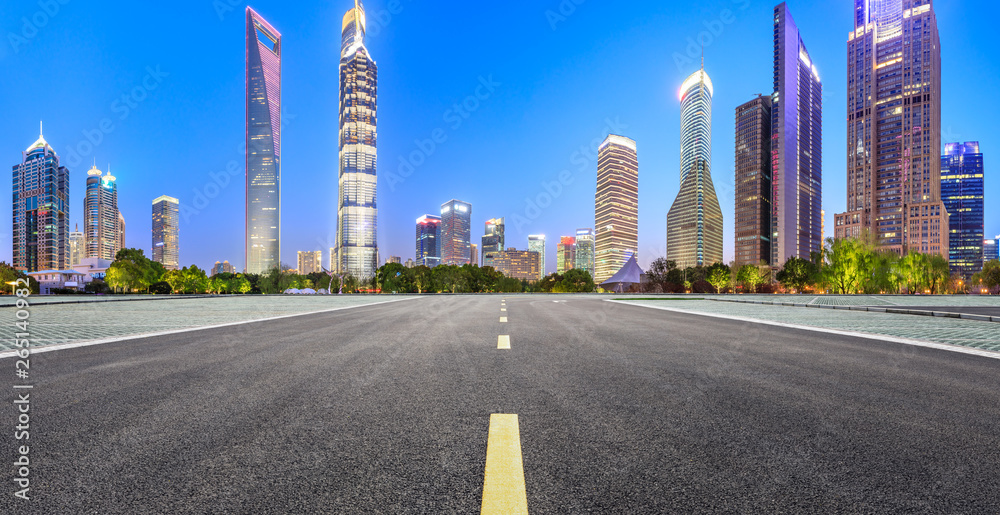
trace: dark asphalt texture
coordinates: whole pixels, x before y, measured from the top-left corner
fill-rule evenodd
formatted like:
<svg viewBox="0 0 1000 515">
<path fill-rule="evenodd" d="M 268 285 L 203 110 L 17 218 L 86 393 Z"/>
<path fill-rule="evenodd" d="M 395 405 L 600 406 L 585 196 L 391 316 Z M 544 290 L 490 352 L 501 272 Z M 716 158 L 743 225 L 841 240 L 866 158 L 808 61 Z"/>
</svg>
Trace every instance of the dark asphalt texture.
<svg viewBox="0 0 1000 515">
<path fill-rule="evenodd" d="M 32 502 L 15 499 L 8 479 L 0 513 L 478 513 L 481 499 L 490 413 L 518 413 L 529 510 L 537 513 L 1000 513 L 1000 361 L 939 350 L 682 314 L 606 302 L 594 297 L 509 296 L 507 325 L 499 323 L 500 296 L 442 296 L 302 317 L 39 354 L 32 361 Z M 15 452 L 13 403 L 2 407 L 4 456 L 11 462 Z M 497 335 L 510 334 L 512 350 L 496 350 Z"/>
</svg>

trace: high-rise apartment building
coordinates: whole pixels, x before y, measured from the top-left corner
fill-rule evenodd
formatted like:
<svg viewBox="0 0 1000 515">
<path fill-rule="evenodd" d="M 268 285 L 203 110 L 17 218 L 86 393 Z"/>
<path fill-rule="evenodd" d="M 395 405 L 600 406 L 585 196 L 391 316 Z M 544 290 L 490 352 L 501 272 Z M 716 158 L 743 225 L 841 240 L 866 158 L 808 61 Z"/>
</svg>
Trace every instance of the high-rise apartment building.
<svg viewBox="0 0 1000 515">
<path fill-rule="evenodd" d="M 674 261 L 681 268 L 710 265 L 723 260 L 723 218 L 711 175 L 711 122 L 713 87 L 712 83 L 703 66 L 700 70 L 688 77 L 682 85 L 680 92 L 681 114 L 681 182 L 679 192 L 667 215 L 667 259 Z"/>
<path fill-rule="evenodd" d="M 478 246 L 476 243 L 472 243 L 471 246 L 470 259 L 469 263 L 474 265 L 479 266 L 479 257 Z"/>
<path fill-rule="evenodd" d="M 594 229 L 585 228 L 576 230 L 576 246 L 574 268 L 586 271 L 593 277 L 594 273 L 595 243 Z"/>
<path fill-rule="evenodd" d="M 629 258 L 638 252 L 638 180 L 639 176 L 636 141 L 617 135 L 609 135 L 598 148 L 598 160 L 597 183 L 595 199 L 595 225 L 596 229 L 595 248 L 595 282 L 599 283 L 610 278 L 622 268 Z"/>
<path fill-rule="evenodd" d="M 983 265 L 989 261 L 1000 260 L 1000 235 L 997 235 L 996 238 L 989 240 L 984 240 L 983 245 L 984 252 Z"/>
<path fill-rule="evenodd" d="M 12 240 L 13 264 L 16 269 L 31 272 L 47 270 L 65 270 L 70 266 L 69 196 L 70 190 L 68 169 L 60 165 L 60 160 L 54 149 L 45 140 L 40 130 L 39 139 L 22 153 L 22 163 L 13 166 L 13 181 Z"/>
<path fill-rule="evenodd" d="M 470 263 L 471 251 L 471 219 L 472 207 L 469 203 L 457 200 L 451 200 L 441 205 L 441 212 L 440 255 L 442 264 L 461 266 Z"/>
<path fill-rule="evenodd" d="M 540 253 L 533 251 L 522 251 L 511 248 L 497 253 L 494 259 L 495 269 L 503 274 L 504 276 L 524 281 L 534 282 L 543 276 L 540 266 Z"/>
<path fill-rule="evenodd" d="M 106 175 L 95 166 L 87 172 L 86 188 L 84 203 L 84 231 L 86 258 L 96 258 L 106 260 L 114 260 L 117 253 L 121 248 L 121 239 L 125 229 L 119 225 L 124 223 L 118 211 L 118 198 L 116 177 L 112 176 L 109 171 Z"/>
<path fill-rule="evenodd" d="M 493 255 L 504 250 L 505 250 L 505 223 L 504 218 L 496 218 L 485 221 L 485 233 L 482 239 L 481 251 L 482 259 L 482 266 L 492 266 Z"/>
<path fill-rule="evenodd" d="M 572 236 L 562 236 L 557 247 L 557 273 L 562 274 L 575 267 L 576 249 L 576 239 Z"/>
<path fill-rule="evenodd" d="M 339 188 L 337 242 L 337 270 L 362 278 L 373 277 L 378 267 L 377 210 L 377 66 L 365 46 L 366 18 L 364 9 L 359 1 L 355 1 L 355 6 L 345 14 L 342 24 L 342 42 L 340 58 L 339 103 L 339 159 L 338 180 Z"/>
<path fill-rule="evenodd" d="M 126 225 L 124 217 L 119 209 L 117 217 L 117 224 L 116 233 L 117 249 L 119 250 L 123 249 L 127 247 L 126 242 Z"/>
<path fill-rule="evenodd" d="M 250 7 L 246 8 L 246 210 L 245 259 L 247 273 L 259 274 L 280 266 L 280 236 L 281 130 L 281 34 Z"/>
<path fill-rule="evenodd" d="M 769 261 L 772 266 L 780 268 L 790 256 L 810 260 L 811 253 L 820 251 L 823 245 L 822 214 L 822 85 L 817 68 L 804 44 L 800 33 L 784 1 L 774 9 L 774 52 L 771 143 L 771 175 L 772 193 L 770 201 L 772 212 L 770 245 L 772 254 Z"/>
<path fill-rule="evenodd" d="M 176 270 L 180 268 L 179 255 L 179 203 L 178 199 L 165 195 L 152 200 L 152 260 L 160 263 L 168 270 Z"/>
<path fill-rule="evenodd" d="M 297 251 L 297 259 L 298 273 L 302 275 L 307 275 L 313 273 L 322 271 L 322 253 L 321 249 L 316 251 Z"/>
<path fill-rule="evenodd" d="M 74 230 L 70 233 L 69 244 L 69 266 L 73 266 L 79 264 L 86 255 L 85 252 L 85 244 L 84 233 L 79 230 L 78 223 Z"/>
<path fill-rule="evenodd" d="M 402 264 L 402 260 L 401 257 L 397 256 L 389 256 L 386 260 L 386 264 Z"/>
<path fill-rule="evenodd" d="M 433 215 L 425 215 L 416 220 L 415 257 L 416 266 L 426 266 L 432 268 L 441 264 L 441 217 Z"/>
<path fill-rule="evenodd" d="M 949 255 L 948 215 L 941 198 L 940 150 L 941 146 L 941 73 L 940 42 L 932 0 L 855 0 L 854 29 L 848 34 L 847 133 L 847 212 L 835 215 L 835 236 L 839 238 L 869 235 L 879 247 L 901 255 L 911 251 Z"/>
<path fill-rule="evenodd" d="M 736 108 L 735 151 L 735 263 L 737 267 L 771 262 L 771 98 L 767 96 L 758 97 Z"/>
<path fill-rule="evenodd" d="M 977 141 L 964 143 L 950 143 L 945 146 L 945 152 L 941 159 L 941 197 L 949 217 L 949 257 L 951 272 L 967 280 L 982 270 L 983 263 L 984 219 L 984 160 Z"/>
<path fill-rule="evenodd" d="M 536 253 L 538 256 L 538 280 L 542 279 L 546 274 L 546 235 L 528 235 L 528 251 Z"/>
</svg>

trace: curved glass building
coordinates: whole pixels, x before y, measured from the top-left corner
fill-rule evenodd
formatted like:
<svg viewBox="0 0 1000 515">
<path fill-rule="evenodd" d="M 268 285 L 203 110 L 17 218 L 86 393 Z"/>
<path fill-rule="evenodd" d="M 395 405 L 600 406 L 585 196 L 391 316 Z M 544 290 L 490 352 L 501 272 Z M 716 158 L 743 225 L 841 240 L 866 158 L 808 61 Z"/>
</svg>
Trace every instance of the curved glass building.
<svg viewBox="0 0 1000 515">
<path fill-rule="evenodd" d="M 44 270 L 65 270 L 70 263 L 69 230 L 69 171 L 60 164 L 60 160 L 53 147 L 46 142 L 40 131 L 39 139 L 22 153 L 22 163 L 13 166 L 12 246 L 14 268 L 29 272 Z"/>
<path fill-rule="evenodd" d="M 342 45 L 340 65 L 339 162 L 339 190 L 336 253 L 336 268 L 339 273 L 352 275 L 360 279 L 373 277 L 378 267 L 376 171 L 377 143 L 377 67 L 364 44 L 366 21 L 363 6 L 356 0 L 355 6 L 344 15 L 342 27 Z"/>
<path fill-rule="evenodd" d="M 711 169 L 712 98 L 714 91 L 713 84 L 706 72 L 702 69 L 689 76 L 683 83 L 680 91 L 681 113 L 681 142 L 680 165 L 681 181 L 683 182 L 689 172 L 699 160 L 704 160 L 706 168 Z"/>
</svg>

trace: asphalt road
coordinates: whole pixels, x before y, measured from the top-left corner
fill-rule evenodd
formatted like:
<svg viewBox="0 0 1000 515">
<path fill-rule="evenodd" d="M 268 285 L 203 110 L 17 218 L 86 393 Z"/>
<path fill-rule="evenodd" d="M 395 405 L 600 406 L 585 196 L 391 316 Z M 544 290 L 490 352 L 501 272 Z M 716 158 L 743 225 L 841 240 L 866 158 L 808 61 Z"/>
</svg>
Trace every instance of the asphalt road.
<svg viewBox="0 0 1000 515">
<path fill-rule="evenodd" d="M 0 503 L 2 513 L 477 513 L 482 499 L 490 414 L 518 414 L 528 506 L 532 513 L 998 513 L 1000 505 L 1000 361 L 937 350 L 674 313 L 580 297 L 511 296 L 507 303 L 509 323 L 500 323 L 500 296 L 426 298 L 317 315 L 39 354 L 32 363 L 32 501 L 15 500 L 10 480 Z M 9 429 L 3 429 L 3 453 L 12 460 L 16 449 Z M 14 426 L 13 404 L 2 406 L 3 425 Z M 511 350 L 496 349 L 500 334 L 510 335 Z"/>
</svg>

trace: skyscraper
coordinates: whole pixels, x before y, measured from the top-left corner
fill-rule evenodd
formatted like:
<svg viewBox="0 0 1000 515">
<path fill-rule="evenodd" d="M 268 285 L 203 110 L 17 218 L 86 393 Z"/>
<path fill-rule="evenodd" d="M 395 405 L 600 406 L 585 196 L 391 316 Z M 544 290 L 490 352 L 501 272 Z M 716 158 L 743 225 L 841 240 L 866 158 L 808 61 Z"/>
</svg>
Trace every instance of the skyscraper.
<svg viewBox="0 0 1000 515">
<path fill-rule="evenodd" d="M 723 218 L 711 175 L 711 121 L 713 86 L 709 77 L 703 68 L 690 76 L 682 84 L 680 92 L 681 114 L 681 181 L 680 190 L 667 215 L 667 259 L 674 261 L 681 268 L 710 265 L 723 260 Z M 597 254 L 600 260 L 600 247 Z"/>
<path fill-rule="evenodd" d="M 179 255 L 179 199 L 164 195 L 153 200 L 152 205 L 152 260 L 160 263 L 168 270 L 175 270 L 180 268 Z"/>
<path fill-rule="evenodd" d="M 478 246 L 475 242 L 471 244 L 470 259 L 469 263 L 474 265 L 479 266 L 479 259 Z"/>
<path fill-rule="evenodd" d="M 495 254 L 495 269 L 507 277 L 525 281 L 534 282 L 544 275 L 540 270 L 539 260 L 541 255 L 535 251 L 521 251 L 511 248 Z"/>
<path fill-rule="evenodd" d="M 983 243 L 985 235 L 984 226 L 984 160 L 977 141 L 963 143 L 950 143 L 945 146 L 945 152 L 941 159 L 941 197 L 949 216 L 949 257 L 951 272 L 968 280 L 982 269 L 984 257 Z"/>
<path fill-rule="evenodd" d="M 126 248 L 126 226 L 124 217 L 120 210 L 119 210 L 117 214 L 116 237 L 116 246 L 118 250 Z"/>
<path fill-rule="evenodd" d="M 85 257 L 85 246 L 84 233 L 79 230 L 78 223 L 74 231 L 70 233 L 69 246 L 70 244 L 70 252 L 69 265 L 72 266 L 80 263 L 80 260 Z"/>
<path fill-rule="evenodd" d="M 557 246 L 557 273 L 562 274 L 575 267 L 576 247 L 576 239 L 572 236 L 561 236 L 560 242 Z"/>
<path fill-rule="evenodd" d="M 212 268 L 211 273 L 212 276 L 223 273 L 235 273 L 235 267 L 228 262 L 228 260 L 221 263 L 217 261 Z"/>
<path fill-rule="evenodd" d="M 735 161 L 735 264 L 737 266 L 771 263 L 771 97 L 760 96 L 736 108 Z"/>
<path fill-rule="evenodd" d="M 440 240 L 441 260 L 442 264 L 462 266 L 469 263 L 471 252 L 471 218 L 472 208 L 471 204 L 457 200 L 451 200 L 441 205 L 441 236 Z"/>
<path fill-rule="evenodd" d="M 995 260 L 1000 260 L 1000 235 L 997 235 L 996 238 L 989 240 L 984 240 L 983 245 L 984 253 L 983 264 Z"/>
<path fill-rule="evenodd" d="M 339 70 L 339 182 L 337 242 L 337 269 L 342 273 L 348 273 L 359 278 L 373 277 L 378 267 L 377 224 L 377 171 L 376 167 L 377 141 L 377 66 L 365 46 L 366 18 L 363 6 L 356 0 L 355 6 L 344 15 L 342 26 L 342 43 Z"/>
<path fill-rule="evenodd" d="M 94 166 L 88 173 L 84 203 L 84 232 L 86 257 L 108 260 L 114 260 L 115 256 L 120 248 L 120 240 L 123 229 L 119 229 L 120 220 L 118 208 L 118 199 L 116 178 L 109 173 L 105 174 Z"/>
<path fill-rule="evenodd" d="M 538 275 L 537 279 L 541 279 L 546 276 L 546 235 L 528 235 L 528 252 L 535 252 L 538 256 Z"/>
<path fill-rule="evenodd" d="M 297 269 L 299 274 L 306 275 L 316 272 L 320 272 L 323 270 L 322 265 L 322 253 L 321 249 L 316 251 L 297 251 Z"/>
<path fill-rule="evenodd" d="M 426 266 L 432 268 L 441 264 L 441 248 L 440 243 L 441 221 L 441 217 L 433 215 L 425 215 L 416 220 L 415 257 L 416 266 Z"/>
<path fill-rule="evenodd" d="M 247 7 L 246 12 L 246 216 L 245 255 L 246 272 L 258 274 L 280 266 L 280 249 L 281 117 L 281 34 L 251 8 Z"/>
<path fill-rule="evenodd" d="M 774 8 L 774 52 L 771 145 L 771 180 L 772 186 L 771 257 L 769 261 L 772 266 L 781 267 L 790 256 L 809 260 L 812 252 L 819 252 L 823 246 L 822 216 L 822 86 L 819 75 L 785 2 Z"/>
<path fill-rule="evenodd" d="M 496 218 L 485 221 L 485 233 L 482 239 L 481 251 L 482 259 L 482 266 L 492 266 L 493 255 L 504 250 L 505 250 L 505 223 L 504 218 Z"/>
<path fill-rule="evenodd" d="M 42 270 L 66 270 L 70 263 L 69 196 L 69 171 L 60 165 L 59 157 L 42 135 L 40 127 L 39 139 L 22 153 L 22 163 L 13 166 L 12 244 L 14 268 L 28 272 L 34 272 Z"/>
<path fill-rule="evenodd" d="M 940 198 L 941 98 L 941 73 L 940 44 L 935 13 L 929 0 L 855 0 L 854 29 L 848 35 L 847 134 L 847 212 L 835 215 L 835 237 L 840 238 L 870 234 L 878 246 L 901 255 L 911 251 L 948 255 L 948 214 Z"/>
<path fill-rule="evenodd" d="M 595 204 L 596 249 L 595 254 L 595 282 L 600 283 L 612 277 L 638 249 L 638 163 L 636 142 L 623 136 L 609 135 L 598 148 L 598 165 Z"/>
<path fill-rule="evenodd" d="M 593 229 L 586 228 L 576 230 L 576 248 L 574 268 L 586 271 L 593 277 L 594 273 L 595 239 Z"/>
</svg>

